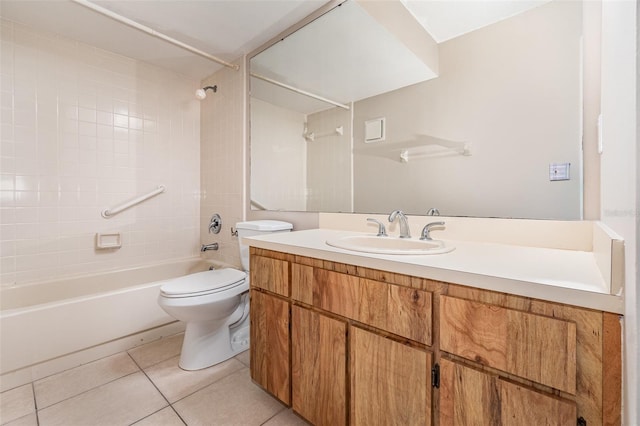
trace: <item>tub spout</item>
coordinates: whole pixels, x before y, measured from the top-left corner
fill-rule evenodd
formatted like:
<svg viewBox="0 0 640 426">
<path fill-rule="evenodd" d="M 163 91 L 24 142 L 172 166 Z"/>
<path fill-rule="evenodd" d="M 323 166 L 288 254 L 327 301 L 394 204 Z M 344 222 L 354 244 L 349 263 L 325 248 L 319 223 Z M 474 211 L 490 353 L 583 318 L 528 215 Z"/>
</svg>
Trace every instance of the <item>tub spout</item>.
<svg viewBox="0 0 640 426">
<path fill-rule="evenodd" d="M 205 252 L 209 250 L 218 250 L 218 243 L 213 243 L 209 244 L 203 244 L 201 247 L 201 252 Z"/>
</svg>

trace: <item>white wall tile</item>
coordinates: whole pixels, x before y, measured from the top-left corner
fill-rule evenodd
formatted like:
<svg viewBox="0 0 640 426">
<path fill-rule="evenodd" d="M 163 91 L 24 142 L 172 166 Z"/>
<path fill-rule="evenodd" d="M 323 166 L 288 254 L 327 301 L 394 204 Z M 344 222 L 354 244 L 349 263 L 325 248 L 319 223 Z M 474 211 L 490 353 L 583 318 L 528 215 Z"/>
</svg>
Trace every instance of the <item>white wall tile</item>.
<svg viewBox="0 0 640 426">
<path fill-rule="evenodd" d="M 242 119 L 245 99 L 244 94 L 244 70 L 236 71 L 229 69 L 223 69 L 201 82 L 203 86 L 218 85 L 218 92 L 209 96 L 201 102 L 201 147 L 200 164 L 202 188 L 200 206 L 200 236 L 202 243 L 219 242 L 219 251 L 206 251 L 205 257 L 218 260 L 228 264 L 240 267 L 240 261 L 237 237 L 232 237 L 228 229 L 244 219 L 243 200 L 243 186 L 244 178 L 243 161 L 243 128 L 244 124 Z M 223 231 L 216 235 L 208 233 L 209 220 L 213 213 L 219 213 L 223 220 Z M 185 127 L 195 128 L 187 123 Z"/>
<path fill-rule="evenodd" d="M 1 126 L 0 235 L 1 286 L 31 282 L 198 255 L 200 200 L 192 195 L 200 193 L 200 136 L 199 131 L 200 105 L 192 99 L 199 83 L 159 68 L 6 20 L 2 20 L 1 41 Z M 101 211 L 153 189 L 160 184 L 166 185 L 167 192 L 109 219 L 101 218 Z M 100 232 L 122 232 L 124 245 L 120 250 L 101 252 L 94 249 L 94 235 Z"/>
</svg>

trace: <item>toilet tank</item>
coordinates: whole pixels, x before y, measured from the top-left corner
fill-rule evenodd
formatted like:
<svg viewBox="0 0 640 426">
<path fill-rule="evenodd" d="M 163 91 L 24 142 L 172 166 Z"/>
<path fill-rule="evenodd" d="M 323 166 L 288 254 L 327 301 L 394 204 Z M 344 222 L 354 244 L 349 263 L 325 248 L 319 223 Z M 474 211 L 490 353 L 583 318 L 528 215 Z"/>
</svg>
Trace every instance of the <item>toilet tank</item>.
<svg viewBox="0 0 640 426">
<path fill-rule="evenodd" d="M 274 220 L 258 220 L 254 221 L 250 221 L 240 222 L 236 224 L 236 229 L 238 233 L 238 239 L 242 266 L 245 271 L 249 271 L 249 245 L 243 244 L 242 239 L 245 237 L 283 232 L 290 232 L 294 228 L 292 224 L 287 222 Z"/>
</svg>

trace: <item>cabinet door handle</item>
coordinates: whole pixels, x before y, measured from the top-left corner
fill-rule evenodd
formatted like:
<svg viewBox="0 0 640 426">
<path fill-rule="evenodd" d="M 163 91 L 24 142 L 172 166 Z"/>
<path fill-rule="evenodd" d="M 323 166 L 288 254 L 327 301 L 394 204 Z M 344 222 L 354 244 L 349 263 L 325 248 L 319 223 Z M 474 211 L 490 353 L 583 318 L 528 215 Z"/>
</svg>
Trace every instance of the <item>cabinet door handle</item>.
<svg viewBox="0 0 640 426">
<path fill-rule="evenodd" d="M 439 364 L 436 363 L 432 369 L 431 371 L 431 375 L 432 387 L 439 388 L 440 384 L 440 371 Z"/>
</svg>

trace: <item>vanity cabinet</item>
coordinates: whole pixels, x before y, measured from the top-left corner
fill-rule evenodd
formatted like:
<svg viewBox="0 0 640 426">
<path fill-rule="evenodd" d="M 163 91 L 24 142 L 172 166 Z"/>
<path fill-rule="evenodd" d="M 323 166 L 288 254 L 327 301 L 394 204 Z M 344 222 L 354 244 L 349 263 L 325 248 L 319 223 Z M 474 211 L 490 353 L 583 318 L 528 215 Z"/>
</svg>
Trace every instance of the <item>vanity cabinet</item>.
<svg viewBox="0 0 640 426">
<path fill-rule="evenodd" d="M 251 367 L 253 380 L 288 405 L 298 414 L 315 425 L 371 425 L 375 424 L 420 425 L 506 425 L 573 424 L 600 425 L 621 423 L 621 329 L 619 316 L 610 313 L 388 272 L 251 247 Z"/>
</svg>

